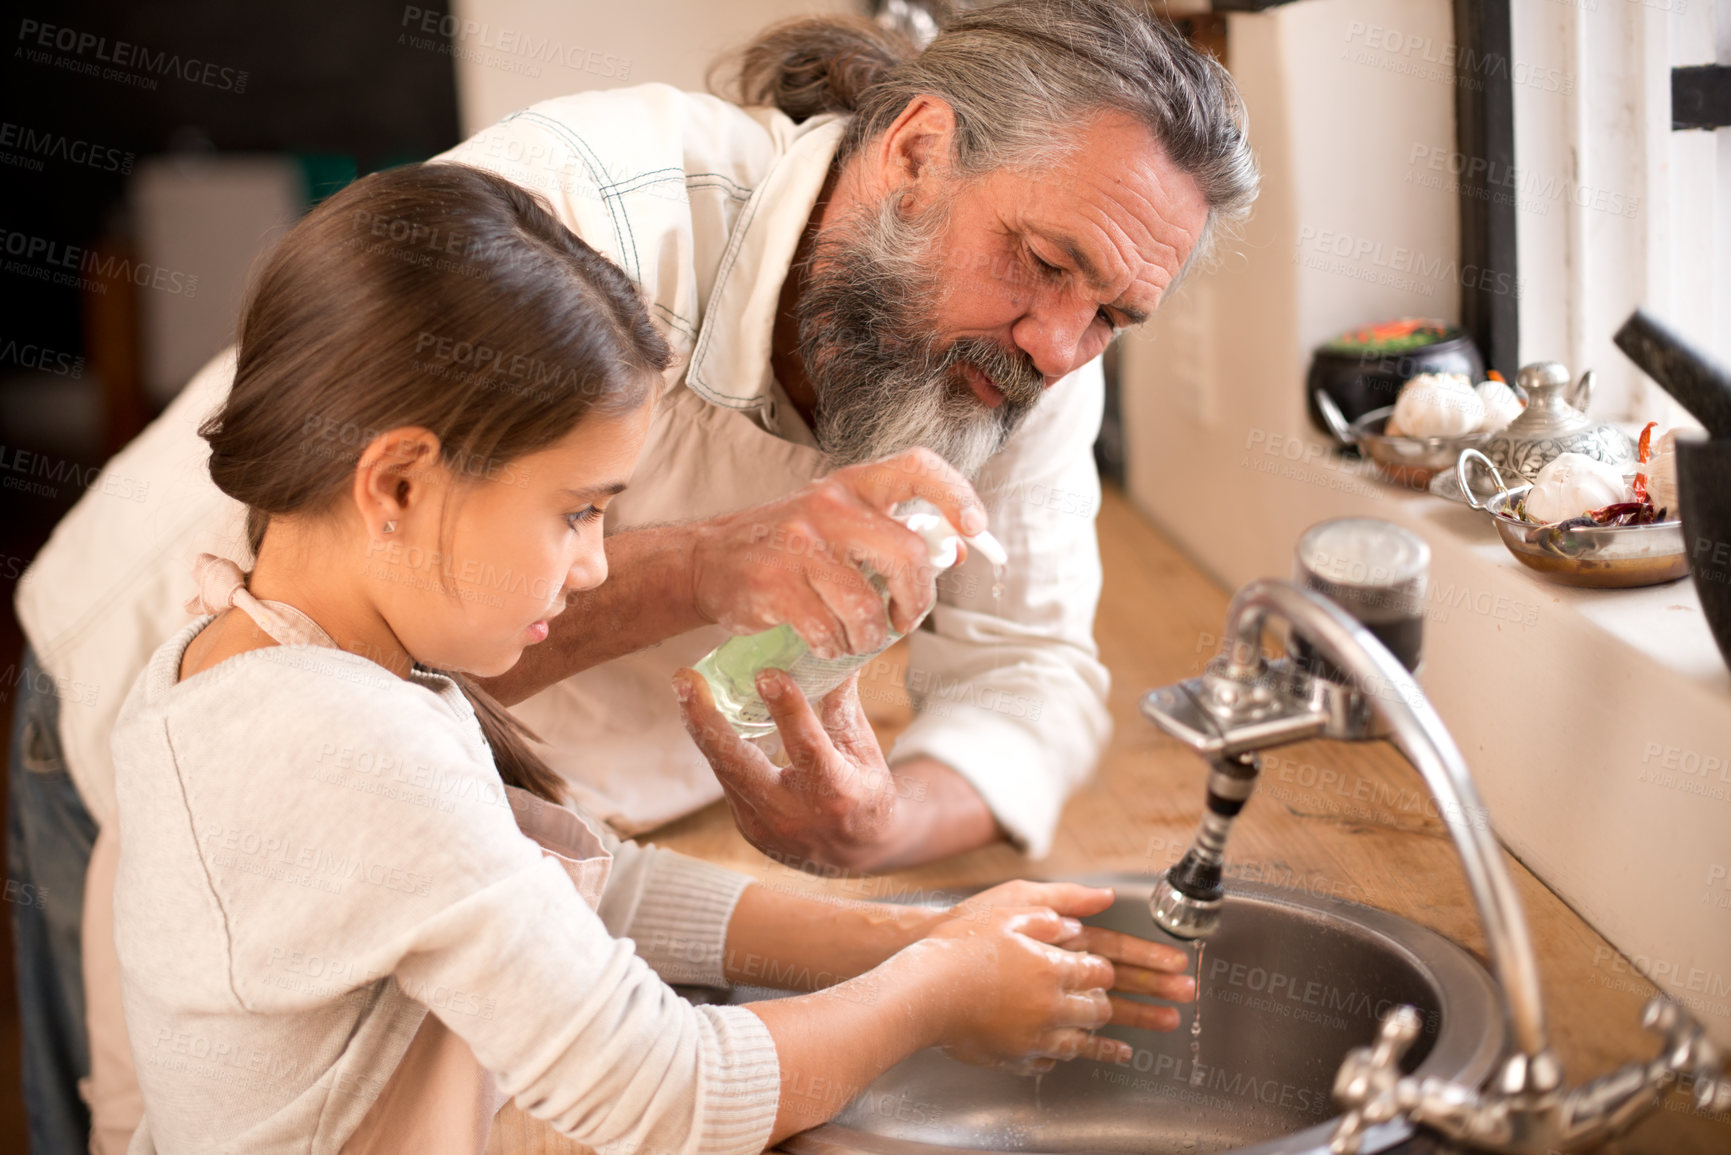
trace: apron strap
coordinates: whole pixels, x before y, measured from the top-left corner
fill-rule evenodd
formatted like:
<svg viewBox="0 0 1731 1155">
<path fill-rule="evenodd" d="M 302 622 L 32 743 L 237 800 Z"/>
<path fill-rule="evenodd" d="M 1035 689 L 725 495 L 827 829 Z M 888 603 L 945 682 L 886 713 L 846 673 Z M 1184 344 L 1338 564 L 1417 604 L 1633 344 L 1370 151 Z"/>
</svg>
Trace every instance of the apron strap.
<svg viewBox="0 0 1731 1155">
<path fill-rule="evenodd" d="M 282 645 L 312 645 L 337 648 L 335 643 L 309 616 L 286 602 L 259 600 L 246 589 L 246 576 L 232 560 L 203 552 L 195 561 L 192 571 L 199 590 L 186 604 L 187 612 L 198 614 L 217 613 L 232 607 L 243 611 L 269 636 Z"/>
</svg>

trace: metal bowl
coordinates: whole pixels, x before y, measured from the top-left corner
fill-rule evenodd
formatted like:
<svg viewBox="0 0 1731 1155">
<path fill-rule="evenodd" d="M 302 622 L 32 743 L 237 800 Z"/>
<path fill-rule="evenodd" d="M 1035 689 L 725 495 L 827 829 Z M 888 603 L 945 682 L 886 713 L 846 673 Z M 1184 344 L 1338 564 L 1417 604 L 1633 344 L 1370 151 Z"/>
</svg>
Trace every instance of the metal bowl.
<svg viewBox="0 0 1731 1155">
<path fill-rule="evenodd" d="M 1594 588 L 1627 588 L 1659 584 L 1680 579 L 1688 574 L 1688 561 L 1681 521 L 1673 520 L 1638 526 L 1573 526 L 1566 522 L 1538 524 L 1515 515 L 1531 484 L 1507 488 L 1492 461 L 1474 449 L 1463 451 L 1457 467 L 1457 482 L 1471 507 L 1489 512 L 1504 544 L 1524 565 L 1561 584 Z M 1468 483 L 1467 470 L 1474 463 L 1489 471 L 1498 491 L 1487 499 L 1480 499 Z"/>
<path fill-rule="evenodd" d="M 1357 445 L 1375 464 L 1385 479 L 1410 488 L 1423 489 L 1440 473 L 1454 468 L 1463 450 L 1483 445 L 1491 435 L 1486 432 L 1475 432 L 1453 437 L 1419 437 L 1386 434 L 1384 430 L 1395 407 L 1386 406 L 1366 412 L 1348 425 L 1330 398 L 1319 391 L 1315 396 L 1316 403 L 1337 438 L 1348 444 Z"/>
</svg>

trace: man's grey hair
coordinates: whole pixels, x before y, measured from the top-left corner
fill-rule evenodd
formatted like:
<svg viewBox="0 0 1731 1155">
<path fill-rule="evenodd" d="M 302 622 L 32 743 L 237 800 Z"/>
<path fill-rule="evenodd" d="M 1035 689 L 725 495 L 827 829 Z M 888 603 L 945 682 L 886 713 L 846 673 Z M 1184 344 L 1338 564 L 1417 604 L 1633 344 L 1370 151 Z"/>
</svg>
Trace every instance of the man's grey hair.
<svg viewBox="0 0 1731 1155">
<path fill-rule="evenodd" d="M 1171 23 L 1126 0 L 1007 0 L 946 17 L 937 36 L 922 51 L 901 35 L 862 19 L 822 18 L 796 21 L 769 30 L 746 49 L 739 66 L 738 91 L 748 103 L 773 104 L 797 120 L 828 111 L 851 112 L 854 117 L 838 154 L 838 162 L 887 129 L 914 98 L 936 96 L 952 108 L 956 124 L 953 163 L 960 177 L 976 177 L 1005 168 L 1039 170 L 1078 148 L 1079 129 L 1108 111 L 1123 113 L 1149 129 L 1175 166 L 1192 177 L 1208 206 L 1207 222 L 1185 268 L 1207 260 L 1220 234 L 1243 222 L 1258 191 L 1258 169 L 1248 144 L 1246 112 L 1232 79 L 1218 60 L 1192 47 Z"/>
</svg>

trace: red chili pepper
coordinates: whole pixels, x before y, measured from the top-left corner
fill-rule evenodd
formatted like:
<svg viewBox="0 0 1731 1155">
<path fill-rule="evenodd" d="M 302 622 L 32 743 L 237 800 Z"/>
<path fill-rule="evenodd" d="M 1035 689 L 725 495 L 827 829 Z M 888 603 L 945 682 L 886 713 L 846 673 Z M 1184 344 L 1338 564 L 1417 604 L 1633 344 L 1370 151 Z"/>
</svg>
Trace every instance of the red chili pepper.
<svg viewBox="0 0 1731 1155">
<path fill-rule="evenodd" d="M 1638 461 L 1642 464 L 1648 463 L 1651 458 L 1651 439 L 1652 433 L 1658 422 L 1649 422 L 1643 429 L 1638 439 Z"/>
<path fill-rule="evenodd" d="M 1657 520 L 1656 512 L 1649 501 L 1615 503 L 1587 512 L 1584 516 L 1601 526 L 1625 526 L 1649 524 Z"/>
</svg>

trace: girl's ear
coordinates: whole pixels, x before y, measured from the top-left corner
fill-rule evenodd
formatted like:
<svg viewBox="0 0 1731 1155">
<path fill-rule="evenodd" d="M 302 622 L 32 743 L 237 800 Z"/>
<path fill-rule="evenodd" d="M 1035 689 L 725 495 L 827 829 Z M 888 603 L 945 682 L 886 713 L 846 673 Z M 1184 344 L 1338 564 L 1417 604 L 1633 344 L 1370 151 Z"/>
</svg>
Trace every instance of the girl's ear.
<svg viewBox="0 0 1731 1155">
<path fill-rule="evenodd" d="M 409 517 L 428 508 L 430 496 L 440 487 L 444 467 L 440 455 L 441 445 L 438 437 L 426 428 L 411 426 L 392 429 L 375 436 L 363 450 L 354 473 L 352 497 L 373 541 L 399 531 Z"/>
</svg>

